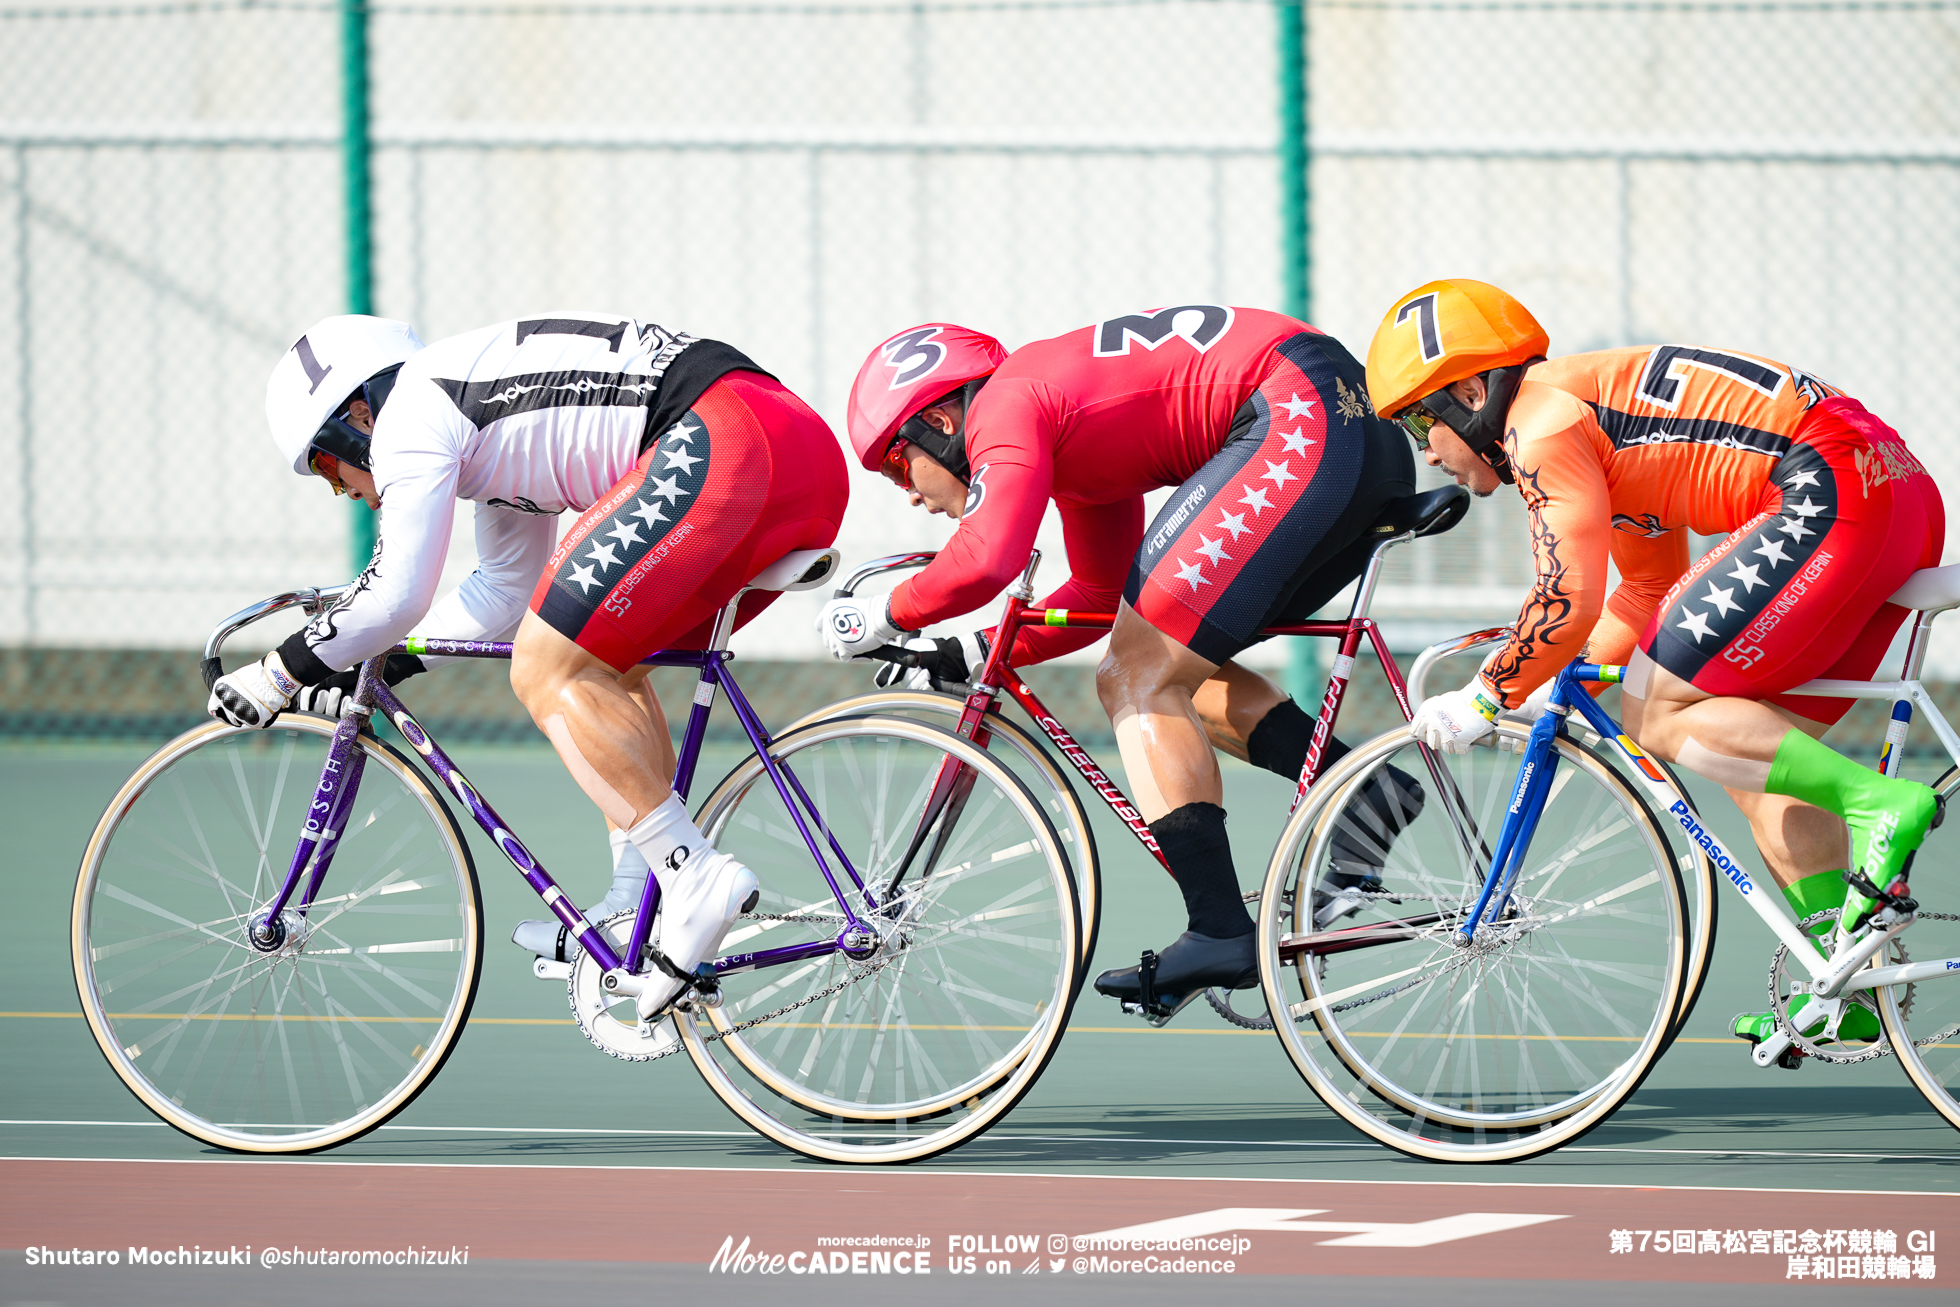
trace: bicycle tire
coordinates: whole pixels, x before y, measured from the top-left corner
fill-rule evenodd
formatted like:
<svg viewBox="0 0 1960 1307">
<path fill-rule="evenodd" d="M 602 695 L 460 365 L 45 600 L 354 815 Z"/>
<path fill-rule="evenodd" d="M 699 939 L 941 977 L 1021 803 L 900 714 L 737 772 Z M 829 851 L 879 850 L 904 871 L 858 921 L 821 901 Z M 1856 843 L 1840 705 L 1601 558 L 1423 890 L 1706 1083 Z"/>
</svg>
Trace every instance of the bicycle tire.
<svg viewBox="0 0 1960 1307">
<path fill-rule="evenodd" d="M 1041 739 L 998 711 L 986 717 L 986 729 L 995 738 L 1004 740 L 1024 765 L 1010 766 L 1017 778 L 1042 802 L 1072 864 L 1082 917 L 1079 927 L 1083 963 L 1079 979 L 1086 979 L 1099 935 L 1101 899 L 1099 854 L 1088 816 L 1065 772 L 1059 767 Z M 863 694 L 829 704 L 790 724 L 788 731 L 831 717 L 872 715 L 917 717 L 932 723 L 956 722 L 965 710 L 964 698 L 937 692 L 887 690 Z"/>
<path fill-rule="evenodd" d="M 871 1164 L 918 1161 L 965 1143 L 993 1126 L 1032 1086 L 1059 1045 L 1079 982 L 1078 914 L 1070 865 L 1038 800 L 989 752 L 933 726 L 899 717 L 830 718 L 780 736 L 770 745 L 818 805 L 824 824 L 871 886 L 897 865 L 943 759 L 950 756 L 974 776 L 972 792 L 952 829 L 942 817 L 931 829 L 948 840 L 929 873 L 896 898 L 888 945 L 859 963 L 837 953 L 783 966 L 725 974 L 722 1003 L 677 1018 L 684 1045 L 711 1088 L 740 1119 L 783 1146 L 822 1161 Z M 718 847 L 762 871 L 762 899 L 751 919 L 731 932 L 722 956 L 833 939 L 842 927 L 835 896 L 811 860 L 759 758 L 751 755 L 703 803 L 697 822 Z M 734 1027 L 760 1017 L 754 1033 Z"/>
<path fill-rule="evenodd" d="M 1401 729 L 1361 745 L 1328 775 L 1288 824 L 1268 869 L 1259 924 L 1262 986 L 1270 1011 L 1294 1014 L 1274 1027 L 1290 1060 L 1320 1099 L 1363 1133 L 1411 1156 L 1443 1161 L 1513 1161 L 1570 1143 L 1601 1123 L 1637 1088 L 1672 1038 L 1686 972 L 1687 914 L 1678 868 L 1653 811 L 1617 771 L 1571 740 L 1558 740 L 1559 766 L 1507 918 L 1480 930 L 1477 945 L 1458 948 L 1451 939 L 1482 888 L 1482 866 L 1508 803 L 1516 767 L 1498 749 L 1478 748 L 1461 757 L 1436 756 L 1439 771 L 1461 797 L 1460 809 L 1439 792 L 1412 735 Z M 1362 783 L 1391 761 L 1427 781 L 1424 809 L 1386 843 L 1382 896 L 1369 898 L 1352 929 L 1380 936 L 1372 946 L 1281 961 L 1280 937 L 1310 932 L 1312 887 L 1326 869 L 1346 807 Z M 1527 732 L 1503 723 L 1498 736 L 1517 743 Z"/>
<path fill-rule="evenodd" d="M 290 935 L 278 951 L 261 953 L 246 938 L 250 920 L 282 882 L 337 723 L 290 712 L 262 732 L 206 723 L 172 740 L 138 768 L 110 803 L 88 843 L 77 880 L 71 923 L 73 965 L 82 1008 L 98 1046 L 116 1074 L 148 1109 L 183 1133 L 229 1151 L 300 1154 L 343 1144 L 373 1130 L 408 1105 L 440 1070 L 467 1021 L 482 967 L 481 898 L 468 846 L 445 801 L 406 757 L 367 734 L 357 739 L 363 762 L 359 793 L 319 898 L 303 916 L 289 907 Z"/>
<path fill-rule="evenodd" d="M 1960 1130 L 1960 980 L 1948 976 L 1886 987 L 1877 992 L 1880 1019 L 1887 1041 L 1909 1079 L 1948 1124 Z M 1954 821 L 1955 792 L 1960 789 L 1960 768 L 1950 768 L 1932 786 L 1948 803 L 1948 819 L 1940 829 L 1930 832 L 1914 859 L 1913 896 L 1920 901 L 1920 918 L 1889 946 L 1882 965 L 1898 961 L 1901 947 L 1912 962 L 1960 957 L 1960 911 L 1960 896 L 1953 893 L 1948 880 L 1960 849 L 1960 824 Z"/>
<path fill-rule="evenodd" d="M 1689 946 L 1683 996 L 1669 1039 L 1670 1044 L 1683 1032 L 1704 990 L 1718 926 L 1722 897 L 1721 878 L 1709 856 L 1673 822 L 1664 819 L 1661 823 L 1689 894 Z M 1632 774 L 1630 761 L 1617 749 L 1594 744 L 1601 738 L 1575 714 L 1569 721 L 1582 746 L 1609 763 L 1639 793 L 1640 780 Z M 1647 759 L 1658 766 L 1669 787 L 1692 808 L 1693 802 L 1673 765 L 1648 753 Z"/>
</svg>

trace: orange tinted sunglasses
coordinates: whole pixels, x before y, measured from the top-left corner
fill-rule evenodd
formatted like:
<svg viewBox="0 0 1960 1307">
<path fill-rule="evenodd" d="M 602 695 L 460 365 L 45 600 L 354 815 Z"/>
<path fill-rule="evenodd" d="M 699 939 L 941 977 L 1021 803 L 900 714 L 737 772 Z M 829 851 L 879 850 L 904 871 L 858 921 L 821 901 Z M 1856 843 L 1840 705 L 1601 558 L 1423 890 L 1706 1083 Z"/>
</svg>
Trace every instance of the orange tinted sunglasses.
<svg viewBox="0 0 1960 1307">
<path fill-rule="evenodd" d="M 901 489 L 908 490 L 913 489 L 908 465 L 903 457 L 902 452 L 907 442 L 902 439 L 895 439 L 889 447 L 879 467 L 880 473 Z"/>
<path fill-rule="evenodd" d="M 328 481 L 336 496 L 346 493 L 346 488 L 340 477 L 340 463 L 336 457 L 323 451 L 316 449 L 309 452 L 308 466 L 311 470 Z"/>
</svg>

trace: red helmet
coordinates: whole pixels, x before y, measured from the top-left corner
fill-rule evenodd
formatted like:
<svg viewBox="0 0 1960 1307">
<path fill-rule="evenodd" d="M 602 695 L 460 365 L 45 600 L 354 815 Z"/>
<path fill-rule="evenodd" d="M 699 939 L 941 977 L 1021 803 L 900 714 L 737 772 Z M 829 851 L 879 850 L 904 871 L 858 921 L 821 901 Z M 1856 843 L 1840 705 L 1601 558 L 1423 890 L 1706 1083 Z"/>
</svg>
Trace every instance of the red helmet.
<svg viewBox="0 0 1960 1307">
<path fill-rule="evenodd" d="M 863 467 L 876 470 L 905 421 L 967 383 L 991 375 L 1008 353 L 995 338 L 953 324 L 929 323 L 893 335 L 870 353 L 854 381 L 847 408 L 847 432 Z"/>
</svg>

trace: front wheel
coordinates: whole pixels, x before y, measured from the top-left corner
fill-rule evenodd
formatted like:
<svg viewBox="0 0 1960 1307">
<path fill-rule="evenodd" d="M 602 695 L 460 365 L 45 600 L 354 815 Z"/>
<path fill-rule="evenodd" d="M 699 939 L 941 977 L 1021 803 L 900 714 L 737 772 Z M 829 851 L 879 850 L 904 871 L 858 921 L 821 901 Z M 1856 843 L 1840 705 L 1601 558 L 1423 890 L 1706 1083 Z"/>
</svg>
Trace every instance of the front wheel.
<svg viewBox="0 0 1960 1307">
<path fill-rule="evenodd" d="M 473 1000 L 481 964 L 481 901 L 468 848 L 444 801 L 405 757 L 370 736 L 358 737 L 359 791 L 324 882 L 310 903 L 303 903 L 310 868 L 282 918 L 283 940 L 268 952 L 254 946 L 248 928 L 282 886 L 337 724 L 288 713 L 263 731 L 206 723 L 173 740 L 142 765 L 111 802 L 86 848 L 72 907 L 72 954 L 82 1010 L 109 1065 L 144 1105 L 184 1133 L 221 1148 L 254 1153 L 297 1153 L 340 1145 L 374 1129 L 407 1105 L 434 1078 L 461 1032 Z"/>
<path fill-rule="evenodd" d="M 907 1162 L 929 1157 L 972 1139 L 998 1121 L 1031 1088 L 1061 1039 L 1079 979 L 1078 912 L 1069 864 L 1039 803 L 990 752 L 916 720 L 869 717 L 825 720 L 778 737 L 768 752 L 811 800 L 822 821 L 796 820 L 759 756 L 747 759 L 707 798 L 696 821 L 718 848 L 749 865 L 761 879 L 762 899 L 731 930 L 722 947 L 721 1003 L 678 1018 L 684 1044 L 710 1086 L 740 1118 L 767 1137 L 808 1156 L 834 1162 Z M 847 929 L 846 904 L 867 929 L 848 955 L 834 944 Z M 816 836 L 830 866 L 819 867 L 804 841 L 804 828 Z"/>
<path fill-rule="evenodd" d="M 1465 942 L 1459 930 L 1477 901 L 1517 773 L 1516 755 L 1481 746 L 1463 756 L 1431 755 L 1402 729 L 1358 747 L 1312 791 L 1283 834 L 1264 883 L 1259 925 L 1262 987 L 1282 1044 L 1317 1097 L 1362 1132 L 1404 1153 L 1437 1161 L 1512 1161 L 1570 1143 L 1604 1120 L 1636 1089 L 1669 1040 L 1686 972 L 1687 912 L 1682 883 L 1660 827 L 1642 800 L 1613 769 L 1574 741 L 1559 738 L 1551 787 L 1507 910 Z M 1425 793 L 1421 809 L 1389 830 L 1358 794 L 1391 764 L 1417 779 Z M 1316 932 L 1312 919 L 1333 885 L 1354 904 L 1351 911 Z M 1357 888 L 1347 870 L 1359 848 L 1380 864 L 1379 883 Z M 1515 747 L 1527 733 L 1500 723 L 1496 735 Z"/>
</svg>

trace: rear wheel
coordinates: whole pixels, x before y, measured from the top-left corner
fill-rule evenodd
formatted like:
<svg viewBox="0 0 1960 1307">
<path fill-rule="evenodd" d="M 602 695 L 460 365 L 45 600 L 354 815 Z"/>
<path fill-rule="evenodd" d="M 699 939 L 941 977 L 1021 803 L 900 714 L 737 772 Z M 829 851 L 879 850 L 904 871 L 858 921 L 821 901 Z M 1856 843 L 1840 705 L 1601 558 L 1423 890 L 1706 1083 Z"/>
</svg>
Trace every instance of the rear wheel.
<svg viewBox="0 0 1960 1307">
<path fill-rule="evenodd" d="M 977 1136 L 1002 1117 L 1033 1084 L 1059 1043 L 1079 980 L 1078 915 L 1068 861 L 1040 805 L 989 751 L 925 724 L 894 717 L 828 719 L 780 736 L 769 749 L 823 815 L 818 840 L 844 850 L 851 872 L 831 856 L 829 878 L 814 862 L 795 821 L 759 757 L 748 758 L 706 800 L 696 821 L 718 849 L 745 861 L 762 880 L 762 899 L 728 935 L 721 957 L 740 961 L 721 981 L 722 1003 L 678 1018 L 683 1042 L 711 1087 L 738 1116 L 763 1134 L 807 1156 L 838 1162 L 905 1162 L 933 1156 Z M 834 944 L 846 929 L 845 902 L 869 932 L 848 956 Z M 936 805 L 941 782 L 955 776 L 960 793 Z"/>
<path fill-rule="evenodd" d="M 311 869 L 281 919 L 283 940 L 269 951 L 253 946 L 249 928 L 282 886 L 337 724 L 323 719 L 288 713 L 262 732 L 209 723 L 176 738 L 141 766 L 112 801 L 86 848 L 72 908 L 72 954 L 83 1011 L 108 1063 L 139 1100 L 171 1125 L 216 1147 L 259 1153 L 303 1152 L 342 1144 L 375 1128 L 411 1102 L 440 1069 L 468 1018 L 481 963 L 481 903 L 469 850 L 445 802 L 406 758 L 370 736 L 357 737 L 358 793 L 322 886 L 308 906 L 301 903 Z"/>
<path fill-rule="evenodd" d="M 1089 819 L 1067 776 L 1038 738 L 1000 712 L 989 712 L 984 721 L 989 738 L 983 746 L 1002 762 L 1041 804 L 1071 862 L 1081 913 L 1079 928 L 1082 957 L 1080 978 L 1086 978 L 1099 932 L 1101 898 L 1098 854 Z M 923 721 L 951 732 L 964 712 L 965 699 L 948 693 L 890 690 L 870 693 L 829 704 L 791 725 L 791 731 L 818 720 L 836 717 L 874 715 L 903 717 Z"/>
</svg>

